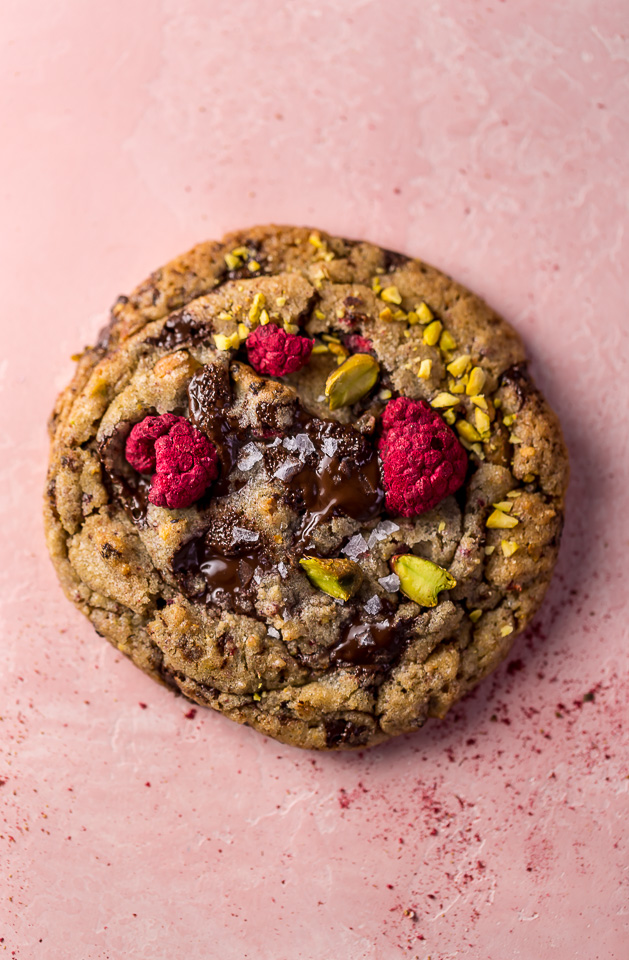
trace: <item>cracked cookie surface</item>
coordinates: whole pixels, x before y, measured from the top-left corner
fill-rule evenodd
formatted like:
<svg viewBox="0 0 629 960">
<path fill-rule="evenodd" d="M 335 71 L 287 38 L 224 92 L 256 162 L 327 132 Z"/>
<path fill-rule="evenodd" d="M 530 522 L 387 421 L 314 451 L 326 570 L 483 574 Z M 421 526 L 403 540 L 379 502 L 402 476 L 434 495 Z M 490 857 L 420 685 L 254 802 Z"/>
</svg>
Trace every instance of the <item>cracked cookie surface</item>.
<svg viewBox="0 0 629 960">
<path fill-rule="evenodd" d="M 450 706 L 499 664 L 541 603 L 557 557 L 568 474 L 566 451 L 557 419 L 527 374 L 525 351 L 516 333 L 481 300 L 426 263 L 362 243 L 303 228 L 269 226 L 233 233 L 219 242 L 204 243 L 157 271 L 128 297 L 120 297 L 96 346 L 83 351 L 72 384 L 60 395 L 50 422 L 51 460 L 44 508 L 48 545 L 63 588 L 101 634 L 149 674 L 192 699 L 288 744 L 317 749 L 362 748 L 421 727 L 428 717 L 443 717 Z M 407 423 L 381 445 L 383 415 L 391 400 L 439 419 L 422 471 L 446 470 L 448 481 L 426 493 L 388 497 L 391 485 L 412 470 L 420 440 Z M 399 516 L 395 503 L 433 505 L 422 512 Z M 272 325 L 273 335 L 255 335 L 255 353 L 248 354 L 247 337 Z M 437 569 L 430 589 L 411 580 L 423 574 Z M 275 351 L 265 367 L 264 342 Z M 390 476 L 382 467 L 391 447 Z"/>
</svg>

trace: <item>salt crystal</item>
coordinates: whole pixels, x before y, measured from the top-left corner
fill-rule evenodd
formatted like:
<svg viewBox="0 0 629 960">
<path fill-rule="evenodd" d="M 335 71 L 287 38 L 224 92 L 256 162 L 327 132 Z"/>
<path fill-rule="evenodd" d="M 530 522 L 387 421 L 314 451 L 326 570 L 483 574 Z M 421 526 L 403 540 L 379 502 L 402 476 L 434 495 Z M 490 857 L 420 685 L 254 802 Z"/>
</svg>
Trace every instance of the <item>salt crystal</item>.
<svg viewBox="0 0 629 960">
<path fill-rule="evenodd" d="M 325 455 L 329 457 L 333 457 L 337 450 L 338 446 L 338 440 L 331 438 L 325 438 L 322 444 L 322 448 Z"/>
<path fill-rule="evenodd" d="M 280 465 L 274 473 L 273 476 L 278 479 L 283 480 L 288 480 L 298 473 L 302 470 L 302 464 L 289 461 Z"/>
<path fill-rule="evenodd" d="M 267 630 L 267 634 L 272 637 L 275 638 L 280 638 L 280 633 L 276 629 L 272 627 L 268 627 Z"/>
<path fill-rule="evenodd" d="M 363 554 L 368 552 L 368 546 L 362 534 L 357 534 L 349 540 L 346 546 L 341 552 L 346 554 L 351 559 L 356 559 Z"/>
<path fill-rule="evenodd" d="M 301 455 L 305 457 L 316 451 L 314 445 L 307 434 L 303 433 L 297 435 L 294 437 L 286 437 L 283 441 L 283 446 L 290 451 L 298 451 Z"/>
<path fill-rule="evenodd" d="M 289 572 L 288 568 L 284 562 L 280 561 L 278 564 L 278 570 L 282 579 L 286 579 Z"/>
<path fill-rule="evenodd" d="M 280 445 L 282 441 L 279 437 L 276 437 L 269 445 L 268 443 L 268 448 L 271 449 L 275 448 Z"/>
<path fill-rule="evenodd" d="M 367 613 L 371 615 L 374 615 L 380 612 L 382 606 L 379 598 L 377 595 L 373 595 L 366 603 L 364 608 Z"/>
<path fill-rule="evenodd" d="M 395 574 L 393 573 L 385 577 L 379 579 L 378 581 L 383 588 L 389 592 L 397 592 L 400 587 L 400 578 Z"/>
<path fill-rule="evenodd" d="M 250 443 L 243 447 L 237 462 L 237 467 L 243 471 L 248 471 L 258 462 L 263 459 L 263 455 L 254 443 Z"/>
<path fill-rule="evenodd" d="M 380 522 L 371 533 L 369 537 L 368 544 L 369 548 L 372 548 L 376 542 L 384 540 L 392 533 L 400 529 L 398 525 L 388 519 Z"/>
<path fill-rule="evenodd" d="M 256 542 L 259 538 L 259 533 L 236 525 L 233 529 L 233 533 L 232 538 L 234 543 L 241 542 Z"/>
<path fill-rule="evenodd" d="M 325 395 L 320 395 L 316 398 L 317 400 L 317 402 L 324 402 L 326 399 Z"/>
</svg>

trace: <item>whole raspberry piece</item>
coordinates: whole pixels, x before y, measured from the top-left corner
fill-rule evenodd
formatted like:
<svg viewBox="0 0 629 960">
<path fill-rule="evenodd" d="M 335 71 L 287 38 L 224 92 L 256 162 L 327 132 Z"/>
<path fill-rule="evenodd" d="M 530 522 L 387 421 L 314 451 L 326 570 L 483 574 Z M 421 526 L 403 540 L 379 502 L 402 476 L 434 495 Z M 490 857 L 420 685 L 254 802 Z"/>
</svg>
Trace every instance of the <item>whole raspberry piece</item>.
<svg viewBox="0 0 629 960">
<path fill-rule="evenodd" d="M 218 454 L 213 444 L 184 418 L 178 418 L 178 422 L 169 430 L 168 434 L 158 438 L 155 444 L 156 465 L 157 469 L 152 481 L 148 499 L 154 504 L 172 509 L 188 507 L 202 496 L 208 486 L 218 476 Z"/>
<path fill-rule="evenodd" d="M 382 458 L 387 511 L 407 517 L 424 513 L 432 509 L 446 497 L 457 491 L 464 482 L 467 466 L 467 457 L 455 434 L 434 409 L 424 402 L 403 397 L 390 401 L 382 417 L 382 435 L 378 446 Z"/>
<path fill-rule="evenodd" d="M 155 455 L 155 441 L 169 431 L 180 418 L 170 413 L 159 416 L 149 416 L 133 427 L 126 442 L 125 451 L 126 459 L 134 469 L 141 473 L 149 473 L 154 471 L 156 466 Z"/>
<path fill-rule="evenodd" d="M 373 353 L 373 346 L 370 340 L 358 334 L 349 334 L 343 338 L 343 344 L 353 353 Z"/>
<path fill-rule="evenodd" d="M 298 371 L 308 362 L 314 345 L 314 340 L 295 334 L 290 334 L 275 324 L 270 323 L 256 328 L 246 340 L 249 361 L 254 369 L 259 373 L 274 376 L 281 376 Z"/>
<path fill-rule="evenodd" d="M 156 417 L 148 417 L 134 426 L 128 438 L 125 451 L 128 462 L 137 470 L 144 473 L 155 471 L 148 496 L 150 503 L 172 509 L 189 506 L 201 497 L 207 487 L 218 475 L 218 454 L 212 443 L 186 419 L 169 413 Z"/>
</svg>

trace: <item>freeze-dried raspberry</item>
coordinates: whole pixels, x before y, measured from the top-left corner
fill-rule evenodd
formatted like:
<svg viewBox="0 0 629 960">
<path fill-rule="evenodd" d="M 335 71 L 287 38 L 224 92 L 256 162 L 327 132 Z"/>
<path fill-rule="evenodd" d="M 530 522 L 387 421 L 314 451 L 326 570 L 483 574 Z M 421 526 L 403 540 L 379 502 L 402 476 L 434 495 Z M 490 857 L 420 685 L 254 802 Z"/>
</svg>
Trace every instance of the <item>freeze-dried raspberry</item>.
<svg viewBox="0 0 629 960">
<path fill-rule="evenodd" d="M 251 333 L 246 342 L 249 360 L 253 368 L 259 373 L 274 376 L 281 376 L 298 371 L 308 362 L 315 341 L 297 334 L 290 334 L 275 324 L 270 323 L 258 327 Z"/>
<path fill-rule="evenodd" d="M 343 345 L 353 353 L 373 353 L 373 345 L 370 340 L 358 334 L 349 334 L 343 338 Z"/>
<path fill-rule="evenodd" d="M 389 402 L 382 418 L 383 432 L 378 446 L 382 459 L 387 511 L 404 516 L 419 515 L 432 509 L 446 497 L 455 492 L 464 482 L 467 466 L 467 457 L 455 434 L 434 409 L 424 402 L 402 397 Z"/>
<path fill-rule="evenodd" d="M 126 441 L 125 452 L 126 459 L 134 469 L 141 473 L 149 473 L 155 471 L 155 441 L 169 431 L 180 418 L 170 413 L 159 416 L 147 416 L 141 422 L 134 425 Z"/>
<path fill-rule="evenodd" d="M 150 416 L 134 426 L 127 440 L 125 451 L 126 458 L 132 467 L 142 473 L 149 473 L 155 471 L 148 496 L 149 501 L 159 506 L 166 506 L 172 509 L 189 506 L 201 496 L 207 487 L 218 474 L 218 455 L 212 443 L 185 418 L 166 413 L 160 416 Z"/>
<path fill-rule="evenodd" d="M 218 475 L 218 454 L 213 444 L 184 418 L 178 418 L 178 422 L 171 428 L 167 435 L 162 436 L 155 442 L 156 469 L 147 498 L 154 504 L 172 509 L 188 507 L 202 496 L 208 486 Z"/>
</svg>

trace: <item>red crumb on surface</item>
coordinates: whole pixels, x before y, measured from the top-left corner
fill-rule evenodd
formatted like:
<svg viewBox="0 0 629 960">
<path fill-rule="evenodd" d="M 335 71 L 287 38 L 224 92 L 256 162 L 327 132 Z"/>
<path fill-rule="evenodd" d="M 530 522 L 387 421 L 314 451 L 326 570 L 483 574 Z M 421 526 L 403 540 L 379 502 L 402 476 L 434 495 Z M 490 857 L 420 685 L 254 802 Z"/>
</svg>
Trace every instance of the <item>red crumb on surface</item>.
<svg viewBox="0 0 629 960">
<path fill-rule="evenodd" d="M 191 720 L 195 718 L 197 713 L 197 712 L 196 708 L 190 708 L 184 715 L 185 718 Z"/>
<path fill-rule="evenodd" d="M 467 466 L 467 456 L 455 434 L 439 415 L 426 402 L 401 397 L 390 401 L 382 416 L 382 435 L 378 446 L 382 459 L 387 511 L 407 517 L 421 514 L 432 509 L 445 498 L 458 490 L 464 482 Z"/>
<path fill-rule="evenodd" d="M 295 334 L 291 334 L 274 324 L 270 323 L 258 327 L 251 333 L 246 342 L 249 361 L 254 369 L 259 373 L 272 376 L 281 376 L 299 371 L 309 360 L 314 344 L 314 340 Z"/>
<path fill-rule="evenodd" d="M 343 338 L 343 345 L 353 353 L 369 353 L 373 352 L 373 346 L 370 340 L 358 334 L 349 334 Z"/>
</svg>

